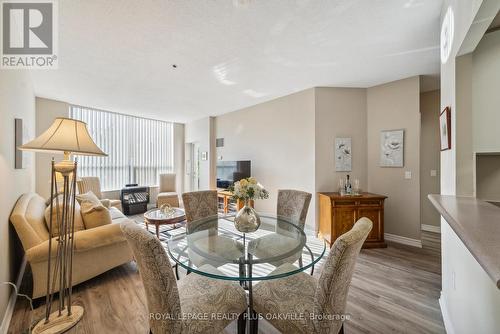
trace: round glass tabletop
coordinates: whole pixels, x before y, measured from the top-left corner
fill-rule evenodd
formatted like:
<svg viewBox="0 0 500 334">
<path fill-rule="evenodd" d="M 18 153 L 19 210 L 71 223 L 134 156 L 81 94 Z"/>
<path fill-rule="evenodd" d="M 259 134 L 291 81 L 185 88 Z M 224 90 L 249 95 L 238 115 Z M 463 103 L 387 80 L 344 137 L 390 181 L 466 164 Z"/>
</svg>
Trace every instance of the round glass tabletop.
<svg viewBox="0 0 500 334">
<path fill-rule="evenodd" d="M 169 254 L 178 264 L 188 270 L 202 275 L 225 280 L 252 281 L 273 279 L 288 276 L 305 270 L 314 266 L 324 255 L 326 247 L 324 241 L 318 239 L 313 236 L 306 235 L 302 229 L 288 219 L 266 215 L 260 215 L 261 225 L 257 231 L 250 233 L 244 233 L 237 231 L 234 225 L 234 216 L 215 216 L 191 222 L 186 225 L 186 233 L 172 237 L 167 241 Z"/>
</svg>

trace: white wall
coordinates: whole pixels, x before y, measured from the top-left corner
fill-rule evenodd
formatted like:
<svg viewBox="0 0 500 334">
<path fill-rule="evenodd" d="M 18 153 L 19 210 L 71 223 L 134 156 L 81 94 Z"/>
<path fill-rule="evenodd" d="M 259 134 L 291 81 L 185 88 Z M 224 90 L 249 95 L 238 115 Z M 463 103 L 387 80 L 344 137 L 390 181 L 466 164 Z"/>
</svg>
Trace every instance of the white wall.
<svg viewBox="0 0 500 334">
<path fill-rule="evenodd" d="M 314 89 L 309 89 L 301 92 L 216 117 L 215 128 L 217 138 L 224 138 L 224 148 L 217 148 L 217 156 L 222 156 L 222 160 L 252 160 L 252 175 L 262 183 L 270 193 L 270 199 L 257 201 L 256 206 L 257 210 L 264 212 L 275 213 L 277 194 L 278 189 L 296 189 L 306 191 L 314 194 L 308 214 L 307 223 L 310 227 L 314 227 L 315 215 L 315 197 L 314 177 L 315 173 L 314 144 L 315 140 L 314 131 L 315 124 L 314 109 Z"/>
<path fill-rule="evenodd" d="M 388 196 L 385 205 L 384 218 L 385 232 L 414 239 L 420 239 L 420 90 L 419 76 L 368 88 L 367 98 L 368 160 L 368 191 Z M 379 166 L 380 158 L 380 134 L 382 130 L 391 130 L 394 129 L 404 129 L 404 168 L 384 168 Z M 406 170 L 412 173 L 411 179 L 405 179 Z"/>
<path fill-rule="evenodd" d="M 0 176 L 2 189 L 0 196 L 0 281 L 15 281 L 20 263 L 19 255 L 14 246 L 21 246 L 17 241 L 17 236 L 9 221 L 10 214 L 18 198 L 24 193 L 33 191 L 35 187 L 35 162 L 33 153 L 28 153 L 29 158 L 26 169 L 14 169 L 15 142 L 14 137 L 14 118 L 23 118 L 24 130 L 30 139 L 34 138 L 35 132 L 35 99 L 30 76 L 28 72 L 19 70 L 2 70 L 0 76 Z M 0 285 L 0 320 L 3 317 L 12 289 L 5 285 Z"/>
<path fill-rule="evenodd" d="M 57 117 L 69 117 L 69 104 L 65 102 L 36 97 L 36 136 L 40 135 L 49 128 Z M 44 198 L 50 198 L 51 162 L 53 157 L 57 162 L 62 160 L 62 154 L 44 153 L 40 153 L 36 152 L 36 192 Z"/>
<path fill-rule="evenodd" d="M 472 86 L 473 132 L 474 152 L 500 152 L 500 134 L 499 136 L 500 113 L 500 30 L 485 35 L 473 53 L 472 58 Z"/>
<path fill-rule="evenodd" d="M 442 249 L 442 292 L 440 300 L 441 308 L 447 331 L 451 333 L 497 333 L 500 326 L 497 322 L 500 297 L 497 290 L 491 289 L 491 280 L 477 262 L 472 258 L 459 239 L 455 237 L 445 219 L 441 217 Z M 491 19 L 498 11 L 499 4 L 498 0 L 444 0 L 441 22 L 448 7 L 452 8 L 455 17 L 454 36 L 450 58 L 447 62 L 441 65 L 441 111 L 447 106 L 451 106 L 452 120 L 452 149 L 441 152 L 441 194 L 455 195 L 457 191 L 458 176 L 456 167 L 459 162 L 457 158 L 457 137 L 469 136 L 470 133 L 458 133 L 457 122 L 457 109 L 463 106 L 459 100 L 460 89 L 464 89 L 456 81 L 456 57 L 472 51 L 478 39 L 477 34 L 482 35 L 489 24 L 488 17 Z"/>
</svg>

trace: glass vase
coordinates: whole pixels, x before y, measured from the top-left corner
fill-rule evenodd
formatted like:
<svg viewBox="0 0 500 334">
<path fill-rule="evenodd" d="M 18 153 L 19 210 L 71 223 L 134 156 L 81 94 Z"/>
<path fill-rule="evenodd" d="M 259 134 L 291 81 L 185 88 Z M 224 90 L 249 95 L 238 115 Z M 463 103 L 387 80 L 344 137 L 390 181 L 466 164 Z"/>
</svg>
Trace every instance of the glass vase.
<svg viewBox="0 0 500 334">
<path fill-rule="evenodd" d="M 254 208 L 250 204 L 250 200 L 245 200 L 244 205 L 240 211 L 237 214 L 234 221 L 235 227 L 237 230 L 243 233 L 248 233 L 256 231 L 260 227 L 261 221 L 259 216 Z"/>
</svg>

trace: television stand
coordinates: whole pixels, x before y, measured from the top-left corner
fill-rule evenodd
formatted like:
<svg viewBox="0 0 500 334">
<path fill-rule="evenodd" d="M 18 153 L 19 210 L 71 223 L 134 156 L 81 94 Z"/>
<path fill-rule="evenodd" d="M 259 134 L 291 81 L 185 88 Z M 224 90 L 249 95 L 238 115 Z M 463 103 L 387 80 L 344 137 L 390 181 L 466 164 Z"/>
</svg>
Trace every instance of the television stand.
<svg viewBox="0 0 500 334">
<path fill-rule="evenodd" d="M 228 190 L 224 189 L 217 189 L 217 194 L 219 201 L 220 199 L 223 205 L 222 208 L 223 213 L 226 214 L 233 212 L 237 212 L 243 208 L 244 204 L 244 202 L 240 200 L 237 200 L 235 204 L 235 209 L 231 209 L 231 204 L 235 201 L 232 199 L 233 193 Z M 254 207 L 254 202 L 253 200 L 249 202 L 251 206 Z"/>
</svg>

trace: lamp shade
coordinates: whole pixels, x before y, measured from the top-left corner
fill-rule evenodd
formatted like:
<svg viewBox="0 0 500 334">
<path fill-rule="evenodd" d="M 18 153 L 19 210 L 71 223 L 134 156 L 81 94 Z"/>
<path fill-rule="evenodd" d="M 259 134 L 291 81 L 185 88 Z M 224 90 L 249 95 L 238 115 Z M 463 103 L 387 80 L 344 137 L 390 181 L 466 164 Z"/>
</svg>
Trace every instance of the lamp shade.
<svg viewBox="0 0 500 334">
<path fill-rule="evenodd" d="M 86 123 L 78 120 L 66 118 L 56 118 L 52 125 L 43 133 L 33 140 L 19 147 L 19 149 L 24 150 L 67 153 L 81 155 L 89 155 L 108 156 L 96 144 L 88 132 Z"/>
</svg>

